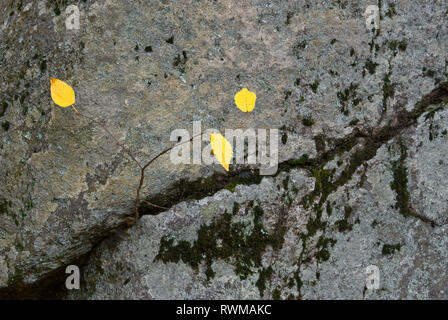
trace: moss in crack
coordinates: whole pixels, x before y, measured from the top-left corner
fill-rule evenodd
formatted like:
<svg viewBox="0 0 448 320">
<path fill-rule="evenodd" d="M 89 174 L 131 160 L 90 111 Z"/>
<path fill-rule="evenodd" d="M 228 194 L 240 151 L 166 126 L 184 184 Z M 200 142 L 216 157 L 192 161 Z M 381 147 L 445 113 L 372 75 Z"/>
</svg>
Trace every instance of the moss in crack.
<svg viewBox="0 0 448 320">
<path fill-rule="evenodd" d="M 389 3 L 389 7 L 385 15 L 389 17 L 390 18 L 391 18 L 396 15 L 397 15 L 396 8 L 395 9 L 395 4 L 393 3 Z"/>
<path fill-rule="evenodd" d="M 239 210 L 239 204 L 236 202 L 235 202 L 233 207 L 232 214 L 234 215 L 238 214 Z"/>
<path fill-rule="evenodd" d="M 155 259 L 165 262 L 172 262 L 176 263 L 182 261 L 191 266 L 194 270 L 198 270 L 200 263 L 205 262 L 206 267 L 205 274 L 208 280 L 212 279 L 215 275 L 212 265 L 213 261 L 217 259 L 221 259 L 229 263 L 234 265 L 236 274 L 243 280 L 258 270 L 259 277 L 257 282 L 261 295 L 265 288 L 265 282 L 272 274 L 272 269 L 262 267 L 261 260 L 262 255 L 267 246 L 270 245 L 276 250 L 281 249 L 284 240 L 284 236 L 286 229 L 282 220 L 276 225 L 272 233 L 268 233 L 265 228 L 262 221 L 262 217 L 264 213 L 263 209 L 257 205 L 251 210 L 252 214 L 252 222 L 232 222 L 233 215 L 226 212 L 222 215 L 218 217 L 209 225 L 201 225 L 198 231 L 196 240 L 192 243 L 182 240 L 175 241 L 173 237 L 169 235 L 163 236 L 160 243 L 159 251 Z"/>
<path fill-rule="evenodd" d="M 337 97 L 341 106 L 341 111 L 344 115 L 348 116 L 349 114 L 349 108 L 350 104 L 353 107 L 357 106 L 360 102 L 361 101 L 357 94 L 357 90 L 359 86 L 359 85 L 355 83 L 351 83 L 348 88 L 346 88 L 342 91 L 337 92 Z"/>
<path fill-rule="evenodd" d="M 283 181 L 282 184 L 283 182 L 283 188 L 286 190 L 288 190 L 289 180 L 290 182 L 290 177 L 288 174 Z"/>
<path fill-rule="evenodd" d="M 313 137 L 315 144 L 317 152 L 324 152 L 325 150 L 326 144 L 325 139 L 323 135 L 318 135 Z"/>
<path fill-rule="evenodd" d="M 24 279 L 22 270 L 20 268 L 16 267 L 14 273 L 8 280 L 8 286 L 13 287 L 23 283 L 23 279 Z"/>
<path fill-rule="evenodd" d="M 382 112 L 385 112 L 387 109 L 387 100 L 390 98 L 394 98 L 395 93 L 395 89 L 396 83 L 392 83 L 390 79 L 390 77 L 392 74 L 392 67 L 393 66 L 389 65 L 389 71 L 385 76 L 383 79 L 383 83 L 382 92 L 383 96 L 382 103 Z"/>
<path fill-rule="evenodd" d="M 286 163 L 291 167 L 297 168 L 304 167 L 309 167 L 314 165 L 314 160 L 309 158 L 308 154 L 304 154 L 298 159 L 294 160 L 290 160 Z"/>
<path fill-rule="evenodd" d="M 301 203 L 305 208 L 309 208 L 309 207 L 312 202 L 316 197 L 320 197 L 322 201 L 322 199 L 326 199 L 329 194 L 332 180 L 335 170 L 336 169 L 329 170 L 323 168 L 323 165 L 315 168 L 311 168 L 311 173 L 310 171 L 311 176 L 315 178 L 315 183 L 313 191 L 309 194 L 302 198 Z M 321 202 L 320 206 L 323 204 Z M 320 221 L 320 216 L 319 219 Z"/>
<path fill-rule="evenodd" d="M 302 119 L 302 123 L 305 127 L 306 126 L 310 127 L 314 125 L 315 123 L 314 119 L 309 115 L 307 116 L 306 116 Z"/>
<path fill-rule="evenodd" d="M 399 243 L 398 243 L 394 245 L 384 244 L 382 248 L 382 255 L 390 255 L 394 253 L 396 252 L 394 251 L 400 251 L 402 245 Z"/>
<path fill-rule="evenodd" d="M 282 134 L 281 139 L 282 143 L 285 144 L 286 144 L 288 139 L 287 130 L 285 125 L 283 125 L 280 129 Z"/>
<path fill-rule="evenodd" d="M 225 174 L 217 173 L 207 178 L 201 178 L 197 180 L 191 181 L 184 179 L 178 181 L 171 185 L 166 191 L 147 198 L 150 203 L 154 203 L 160 206 L 169 207 L 174 203 L 187 200 L 197 200 L 213 194 L 222 189 L 226 189 L 233 192 L 237 184 L 238 185 L 247 185 L 260 183 L 263 176 L 259 175 L 258 172 L 254 172 L 249 169 L 236 171 Z M 156 215 L 164 210 L 144 203 L 140 206 L 139 210 L 142 215 Z"/>
<path fill-rule="evenodd" d="M 407 155 L 407 150 L 404 144 L 401 141 L 400 146 L 400 157 L 397 161 L 392 164 L 393 168 L 393 180 L 391 183 L 391 188 L 395 191 L 396 195 L 396 204 L 395 206 L 404 217 L 408 217 L 412 215 L 412 212 L 410 208 L 410 195 L 407 187 L 408 183 L 408 172 L 406 167 L 405 162 Z"/>
<path fill-rule="evenodd" d="M 0 203 L 0 215 L 5 215 L 11 217 L 17 227 L 19 224 L 18 215 L 12 211 L 11 210 L 10 208 L 12 207 L 12 201 L 10 200 L 3 199 Z"/>
<path fill-rule="evenodd" d="M 260 296 L 264 296 L 264 292 L 266 289 L 266 282 L 270 280 L 272 276 L 273 272 L 273 270 L 271 266 L 270 266 L 266 268 L 262 268 L 259 272 L 259 277 L 257 281 L 256 280 L 256 285 L 259 290 Z"/>
<path fill-rule="evenodd" d="M 365 63 L 364 69 L 362 73 L 363 78 L 364 77 L 366 73 L 366 70 L 372 75 L 376 73 L 376 68 L 379 64 L 372 61 L 373 60 L 367 59 Z"/>
<path fill-rule="evenodd" d="M 7 216 L 9 213 L 9 209 L 12 205 L 12 202 L 9 200 L 7 200 L 3 199 L 0 203 L 0 215 L 6 214 Z"/>
<path fill-rule="evenodd" d="M 279 287 L 277 287 L 273 290 L 272 295 L 272 299 L 275 300 L 281 300 L 281 293 Z"/>
<path fill-rule="evenodd" d="M 306 48 L 307 44 L 307 41 L 305 40 L 303 40 L 299 42 L 293 47 L 293 53 L 296 57 L 297 59 L 301 59 L 302 57 L 302 51 Z"/>
<path fill-rule="evenodd" d="M 434 78 L 436 74 L 436 72 L 434 70 L 428 69 L 425 67 L 423 67 L 422 72 L 423 72 L 423 76 L 426 77 Z"/>
<path fill-rule="evenodd" d="M 288 12 L 287 15 L 285 24 L 288 25 L 290 24 L 291 20 L 291 19 L 293 16 L 294 15 L 293 12 Z"/>
<path fill-rule="evenodd" d="M 310 88 L 312 89 L 313 93 L 317 93 L 318 88 L 320 83 L 319 80 L 316 79 L 311 85 L 310 83 Z"/>
<path fill-rule="evenodd" d="M 181 57 L 179 53 L 175 58 L 173 62 L 173 67 L 179 71 L 180 73 L 184 74 L 185 72 L 187 59 L 187 55 L 186 51 L 182 51 L 182 55 Z"/>
<path fill-rule="evenodd" d="M 351 231 L 353 226 L 353 224 L 350 224 L 349 221 L 348 221 L 353 211 L 353 210 L 350 206 L 346 205 L 344 208 L 344 219 L 336 221 L 335 225 L 337 228 L 339 232 Z"/>
<path fill-rule="evenodd" d="M 395 56 L 396 56 L 399 50 L 400 51 L 406 51 L 407 47 L 407 42 L 404 40 L 399 41 L 395 40 L 393 40 L 388 42 L 388 46 L 391 51 L 392 51 L 394 57 Z"/>
<path fill-rule="evenodd" d="M 316 258 L 319 263 L 321 263 L 325 261 L 328 261 L 330 257 L 329 246 L 333 247 L 336 243 L 337 241 L 336 239 L 328 238 L 323 235 L 321 235 L 317 243 L 317 248 L 318 252 L 316 254 Z"/>
<path fill-rule="evenodd" d="M 3 121 L 2 123 L 2 127 L 4 131 L 8 131 L 10 127 L 10 122 L 8 121 Z"/>
<path fill-rule="evenodd" d="M 3 101 L 0 105 L 0 117 L 2 117 L 5 113 L 9 105 L 7 101 Z"/>
<path fill-rule="evenodd" d="M 340 153 L 348 151 L 358 144 L 360 136 L 364 139 L 363 147 L 354 152 L 343 172 L 334 180 L 328 184 L 327 193 L 334 191 L 337 187 L 346 183 L 361 165 L 375 156 L 378 148 L 387 141 L 399 134 L 402 129 L 416 123 L 417 119 L 434 105 L 448 103 L 448 82 L 443 82 L 435 89 L 421 98 L 412 111 L 407 111 L 403 108 L 399 110 L 398 123 L 389 124 L 374 132 L 362 133 L 356 128 L 349 136 L 342 139 L 330 140 L 320 135 L 315 137 L 316 148 L 320 157 L 313 159 L 305 154 L 298 159 L 285 161 L 279 164 L 279 169 L 276 175 L 282 172 L 287 172 L 295 168 L 303 168 L 311 171 L 321 167 Z M 170 187 L 165 192 L 148 198 L 150 202 L 169 207 L 178 202 L 193 199 L 200 199 L 213 194 L 217 191 L 225 188 L 231 190 L 238 184 L 260 184 L 261 176 L 249 169 L 245 169 L 224 174 L 218 173 L 208 178 L 203 178 L 193 181 L 181 180 Z M 142 205 L 140 212 L 144 214 L 157 214 L 163 210 L 150 206 Z M 321 195 L 314 191 L 313 196 L 308 195 L 308 199 Z M 326 201 L 327 194 L 322 197 L 320 201 Z M 326 151 L 326 141 L 328 141 L 330 148 Z"/>
<path fill-rule="evenodd" d="M 448 103 L 448 82 L 442 82 L 438 87 L 428 94 L 423 97 L 416 105 L 413 110 L 406 115 L 411 119 L 407 120 L 409 121 L 415 122 L 422 114 L 430 109 L 430 105 L 444 104 Z"/>
</svg>

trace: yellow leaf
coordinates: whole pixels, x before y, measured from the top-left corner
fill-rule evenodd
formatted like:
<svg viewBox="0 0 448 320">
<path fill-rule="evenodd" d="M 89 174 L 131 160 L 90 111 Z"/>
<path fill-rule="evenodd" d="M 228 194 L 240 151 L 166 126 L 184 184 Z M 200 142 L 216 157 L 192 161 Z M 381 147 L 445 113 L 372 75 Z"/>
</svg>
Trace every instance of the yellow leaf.
<svg viewBox="0 0 448 320">
<path fill-rule="evenodd" d="M 250 112 L 254 109 L 256 100 L 256 95 L 255 93 L 250 91 L 246 88 L 243 88 L 242 90 L 235 94 L 234 98 L 235 102 L 235 103 L 240 110 L 244 112 Z"/>
<path fill-rule="evenodd" d="M 75 102 L 75 95 L 74 91 L 72 87 L 66 83 L 58 79 L 52 78 L 50 78 L 51 90 L 51 95 L 53 102 L 61 107 L 67 107 L 73 105 Z"/>
<path fill-rule="evenodd" d="M 212 151 L 218 160 L 225 169 L 227 171 L 229 171 L 229 166 L 231 158 L 233 153 L 231 144 L 220 134 L 211 134 L 210 137 Z"/>
</svg>

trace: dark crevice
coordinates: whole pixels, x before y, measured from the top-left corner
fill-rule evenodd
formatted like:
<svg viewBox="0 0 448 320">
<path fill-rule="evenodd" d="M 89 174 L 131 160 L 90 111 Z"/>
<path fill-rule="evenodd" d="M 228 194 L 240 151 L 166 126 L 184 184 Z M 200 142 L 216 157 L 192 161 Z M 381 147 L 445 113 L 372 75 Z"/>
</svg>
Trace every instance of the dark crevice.
<svg viewBox="0 0 448 320">
<path fill-rule="evenodd" d="M 346 168 L 334 181 L 327 184 L 323 190 L 315 190 L 305 197 L 309 203 L 319 195 L 321 205 L 326 202 L 327 197 L 339 187 L 346 184 L 361 165 L 375 156 L 377 151 L 384 143 L 401 134 L 403 130 L 416 123 L 417 119 L 432 105 L 448 102 L 448 81 L 441 84 L 420 100 L 412 111 L 407 111 L 402 104 L 394 107 L 398 110 L 397 116 L 382 128 L 368 130 L 364 132 L 356 127 L 351 134 L 341 139 L 326 139 L 326 144 L 331 147 L 326 149 L 325 145 L 321 148 L 319 157 L 312 159 L 304 155 L 300 159 L 290 160 L 280 163 L 276 175 L 282 172 L 287 172 L 295 168 L 303 168 L 311 170 L 321 168 L 337 155 L 350 150 L 355 146 L 359 146 L 350 159 Z M 147 198 L 149 202 L 165 207 L 169 207 L 186 200 L 199 199 L 212 195 L 223 188 L 233 191 L 236 185 L 241 184 L 247 185 L 260 183 L 262 178 L 256 170 L 245 169 L 227 174 L 217 173 L 208 178 L 202 178 L 194 181 L 180 180 L 163 192 Z M 156 215 L 166 210 L 143 204 L 140 211 L 143 215 Z"/>
<path fill-rule="evenodd" d="M 448 82 L 444 82 L 421 99 L 412 111 L 406 111 L 403 105 L 397 107 L 397 116 L 385 127 L 369 130 L 365 132 L 356 127 L 350 135 L 342 139 L 326 139 L 318 157 L 313 159 L 305 155 L 298 159 L 285 161 L 279 164 L 279 168 L 276 175 L 282 172 L 287 172 L 296 168 L 304 168 L 311 172 L 322 169 L 325 164 L 339 154 L 351 150 L 356 146 L 360 147 L 353 153 L 346 168 L 334 182 L 330 182 L 323 188 L 313 191 L 305 197 L 309 203 L 319 195 L 319 207 L 323 206 L 328 196 L 340 186 L 346 184 L 361 165 L 375 156 L 378 148 L 391 139 L 401 134 L 403 130 L 416 123 L 417 119 L 432 105 L 448 102 Z M 216 173 L 208 178 L 202 178 L 195 181 L 187 181 L 183 180 L 175 183 L 163 192 L 146 198 L 150 202 L 162 206 L 171 207 L 180 202 L 193 199 L 199 199 L 212 195 L 223 188 L 233 191 L 236 185 L 245 184 L 259 184 L 263 176 L 259 175 L 258 170 L 245 168 L 228 174 Z M 25 286 L 4 288 L 0 289 L 0 299 L 55 299 L 63 297 L 66 292 L 64 285 L 66 275 L 64 271 L 66 266 L 62 266 L 46 275 L 36 283 Z M 164 210 L 143 204 L 140 209 L 141 215 L 156 215 Z M 76 264 L 81 268 L 88 259 L 91 251 L 70 264 Z M 411 216 L 419 218 L 423 221 L 433 223 L 428 219 L 415 214 Z M 299 293 L 302 283 L 299 276 L 296 278 Z M 99 240 L 94 247 L 100 244 L 102 240 Z"/>
</svg>

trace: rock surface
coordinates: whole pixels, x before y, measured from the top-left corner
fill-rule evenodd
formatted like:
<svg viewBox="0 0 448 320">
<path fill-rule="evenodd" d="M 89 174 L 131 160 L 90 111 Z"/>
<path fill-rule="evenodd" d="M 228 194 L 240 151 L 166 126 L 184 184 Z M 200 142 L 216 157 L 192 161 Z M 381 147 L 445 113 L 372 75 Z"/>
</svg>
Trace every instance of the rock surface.
<svg viewBox="0 0 448 320">
<path fill-rule="evenodd" d="M 377 298 L 446 298 L 445 270 L 447 233 L 446 133 L 447 69 L 447 5 L 442 1 L 381 1 L 381 31 L 367 31 L 363 14 L 370 1 L 253 1 L 249 3 L 238 1 L 127 1 L 121 0 L 12 2 L 0 8 L 0 178 L 0 279 L 0 295 L 37 282 L 85 254 L 131 214 L 140 172 L 134 162 L 100 127 L 70 110 L 57 107 L 50 100 L 49 77 L 60 78 L 75 87 L 77 110 L 100 121 L 144 163 L 171 145 L 170 132 L 181 127 L 191 131 L 193 121 L 202 120 L 202 128 L 280 128 L 279 174 L 263 179 L 248 167 L 233 165 L 227 176 L 219 165 L 173 165 L 165 155 L 149 166 L 141 193 L 153 203 L 173 208 L 156 216 L 143 216 L 134 227 L 120 231 L 95 248 L 84 271 L 84 288 L 69 297 L 146 298 Z M 257 93 L 257 104 L 251 116 L 245 119 L 233 104 L 233 95 L 244 86 Z M 381 291 L 364 290 L 366 265 L 378 265 L 382 283 Z M 81 15 L 80 30 L 65 30 L 66 8 L 72 3 L 78 5 Z M 154 207 L 141 207 L 141 214 L 157 213 Z M 209 236 L 222 232 L 223 240 Z"/>
<path fill-rule="evenodd" d="M 320 187 L 330 188 L 335 179 L 324 174 L 334 166 L 327 165 L 320 172 L 297 169 L 264 179 L 259 185 L 237 186 L 233 192 L 226 190 L 198 201 L 184 202 L 155 217 L 144 216 L 134 228 L 118 232 L 94 249 L 83 272 L 84 280 L 81 290 L 70 293 L 68 298 L 113 299 L 284 299 L 290 298 L 317 299 L 448 299 L 448 279 L 445 271 L 448 265 L 448 226 L 446 222 L 446 203 L 433 201 L 431 211 L 421 203 L 426 203 L 421 194 L 435 193 L 433 198 L 447 197 L 448 189 L 435 173 L 426 171 L 431 164 L 444 165 L 439 154 L 445 147 L 447 141 L 448 111 L 441 111 L 428 122 L 421 117 L 416 128 L 409 129 L 380 147 L 373 158 L 363 163 L 346 183 L 336 188 L 321 205 L 325 190 L 311 203 L 306 198 Z M 366 288 L 366 267 L 378 266 L 380 287 L 377 291 Z M 396 184 L 407 177 L 409 171 L 409 181 L 396 189 Z M 431 127 L 437 127 L 432 140 L 427 137 Z M 437 190 L 432 189 L 433 183 L 440 183 Z"/>
</svg>

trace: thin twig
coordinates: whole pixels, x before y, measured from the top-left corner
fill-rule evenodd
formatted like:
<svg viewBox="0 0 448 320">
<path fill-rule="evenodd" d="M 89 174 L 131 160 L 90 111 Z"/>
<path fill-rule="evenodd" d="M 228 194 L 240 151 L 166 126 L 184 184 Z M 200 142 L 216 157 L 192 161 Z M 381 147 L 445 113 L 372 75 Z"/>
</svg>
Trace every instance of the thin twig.
<svg viewBox="0 0 448 320">
<path fill-rule="evenodd" d="M 203 132 L 199 134 L 194 136 L 187 141 L 184 141 L 166 149 L 161 152 L 154 157 L 150 160 L 143 166 L 140 163 L 129 149 L 120 142 L 107 128 L 103 122 L 81 113 L 73 106 L 75 113 L 91 121 L 96 123 L 103 128 L 106 133 L 123 149 L 138 166 L 140 169 L 140 178 L 138 186 L 136 192 L 136 197 L 134 201 L 134 207 L 135 217 L 129 217 L 125 219 L 129 224 L 133 224 L 139 219 L 140 215 L 138 210 L 140 201 L 142 201 L 150 205 L 160 209 L 168 210 L 169 208 L 157 205 L 150 202 L 146 200 L 141 200 L 140 195 L 141 189 L 143 185 L 145 177 L 145 170 L 157 159 L 171 150 L 175 147 L 185 143 L 188 143 L 198 136 L 202 136 Z"/>
<path fill-rule="evenodd" d="M 186 141 L 184 141 L 166 149 L 161 152 L 154 157 L 145 164 L 141 169 L 141 174 L 139 184 L 136 193 L 136 197 L 134 203 L 135 221 L 140 217 L 138 209 L 139 204 L 140 200 L 140 193 L 145 177 L 145 172 L 146 168 L 154 162 L 158 158 L 174 148 L 174 147 L 178 146 L 182 144 L 192 142 L 195 137 L 200 136 L 202 135 L 202 131 L 201 133 L 193 137 Z M 150 202 L 146 202 L 148 203 L 152 205 Z M 156 206 L 159 207 L 161 206 Z"/>
<path fill-rule="evenodd" d="M 150 202 L 146 200 L 143 200 L 141 201 L 147 204 L 155 207 L 158 208 L 166 210 L 169 210 L 170 208 L 157 205 Z"/>
<path fill-rule="evenodd" d="M 142 167 L 140 163 L 135 157 L 132 153 L 131 151 L 118 141 L 118 140 L 107 128 L 101 120 L 97 120 L 91 117 L 81 113 L 78 110 L 77 114 L 90 120 L 96 123 L 102 127 L 105 131 L 116 143 L 118 145 L 124 150 L 139 167 L 141 170 L 142 168 Z M 76 108 L 75 111 L 77 111 Z"/>
</svg>

